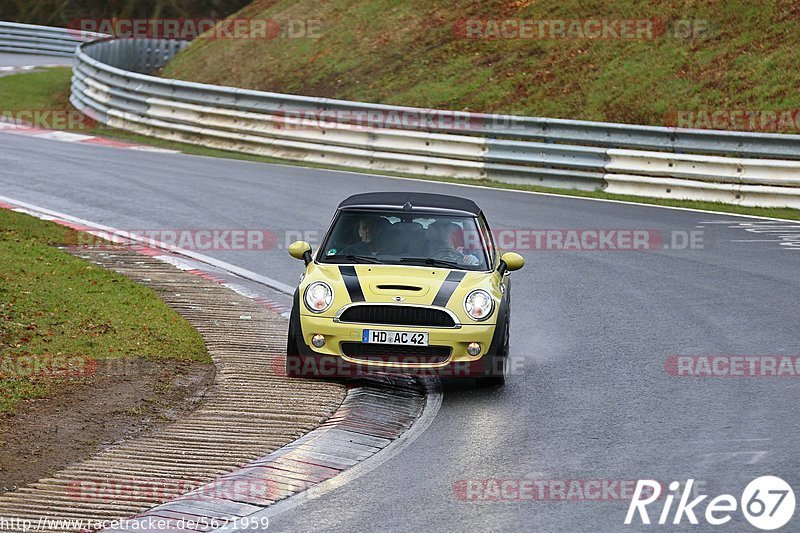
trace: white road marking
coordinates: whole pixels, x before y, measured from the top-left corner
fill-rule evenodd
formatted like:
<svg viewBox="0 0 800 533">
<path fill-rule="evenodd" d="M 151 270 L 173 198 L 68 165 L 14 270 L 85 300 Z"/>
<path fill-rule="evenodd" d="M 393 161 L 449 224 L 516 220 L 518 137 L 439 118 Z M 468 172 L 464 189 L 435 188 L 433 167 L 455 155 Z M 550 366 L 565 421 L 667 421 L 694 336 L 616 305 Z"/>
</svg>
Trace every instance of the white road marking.
<svg viewBox="0 0 800 533">
<path fill-rule="evenodd" d="M 37 133 L 35 136 L 39 139 L 45 139 L 66 142 L 82 142 L 96 138 L 93 136 L 65 131 L 55 131 L 42 130 L 42 133 Z"/>
<path fill-rule="evenodd" d="M 711 452 L 702 454 L 702 457 L 707 458 L 707 459 L 701 462 L 707 465 L 728 462 L 732 459 L 743 456 L 746 457 L 752 457 L 745 464 L 752 465 L 758 463 L 761 459 L 767 455 L 770 451 L 760 450 L 757 451 L 747 451 L 725 452 Z"/>
<path fill-rule="evenodd" d="M 725 439 L 724 441 L 706 440 L 690 440 L 684 441 L 685 443 L 696 444 L 723 445 L 727 443 L 736 442 L 758 442 L 773 441 L 772 438 L 737 438 L 733 439 Z"/>
<path fill-rule="evenodd" d="M 778 243 L 781 249 L 793 251 L 800 251 L 800 221 L 793 223 L 790 221 L 757 221 L 751 222 L 720 220 L 713 221 L 703 221 L 702 224 L 720 224 L 727 225 L 729 229 L 736 229 L 743 230 L 749 233 L 761 235 L 776 238 L 753 239 L 733 239 L 728 242 L 735 243 Z"/>
</svg>

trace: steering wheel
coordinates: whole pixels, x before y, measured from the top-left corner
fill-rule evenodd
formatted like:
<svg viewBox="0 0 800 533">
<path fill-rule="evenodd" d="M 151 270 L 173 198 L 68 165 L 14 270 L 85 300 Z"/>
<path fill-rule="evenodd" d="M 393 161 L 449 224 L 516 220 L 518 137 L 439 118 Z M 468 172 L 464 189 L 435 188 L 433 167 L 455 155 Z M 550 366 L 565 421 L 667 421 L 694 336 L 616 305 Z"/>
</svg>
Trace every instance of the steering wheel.
<svg viewBox="0 0 800 533">
<path fill-rule="evenodd" d="M 437 251 L 431 255 L 431 259 L 435 259 L 449 261 L 459 263 L 463 262 L 463 255 L 457 251 L 451 248 L 444 248 Z"/>
</svg>

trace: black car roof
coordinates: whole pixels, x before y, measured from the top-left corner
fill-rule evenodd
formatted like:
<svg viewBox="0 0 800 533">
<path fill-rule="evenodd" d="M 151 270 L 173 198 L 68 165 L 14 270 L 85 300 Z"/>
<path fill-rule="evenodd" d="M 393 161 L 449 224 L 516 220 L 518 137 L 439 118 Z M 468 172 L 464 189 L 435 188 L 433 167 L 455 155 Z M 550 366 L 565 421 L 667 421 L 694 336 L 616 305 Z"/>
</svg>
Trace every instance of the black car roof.
<svg viewBox="0 0 800 533">
<path fill-rule="evenodd" d="M 454 196 L 429 193 L 405 192 L 373 192 L 353 195 L 343 201 L 339 205 L 339 209 L 382 209 L 404 211 L 449 211 L 465 213 L 478 216 L 482 211 L 472 200 Z"/>
</svg>

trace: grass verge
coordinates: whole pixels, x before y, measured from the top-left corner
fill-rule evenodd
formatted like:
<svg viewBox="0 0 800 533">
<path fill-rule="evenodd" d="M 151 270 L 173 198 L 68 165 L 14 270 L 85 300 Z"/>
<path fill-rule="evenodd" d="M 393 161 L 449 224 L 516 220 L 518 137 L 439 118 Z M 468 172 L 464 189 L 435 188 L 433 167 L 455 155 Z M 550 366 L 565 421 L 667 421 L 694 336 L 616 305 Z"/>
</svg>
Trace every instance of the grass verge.
<svg viewBox="0 0 800 533">
<path fill-rule="evenodd" d="M 0 208 L 0 414 L 11 412 L 19 401 L 45 397 L 56 387 L 91 374 L 96 361 L 137 357 L 153 360 L 170 359 L 211 363 L 202 338 L 186 321 L 159 299 L 155 293 L 121 275 L 83 261 L 55 247 L 78 242 L 76 231 L 23 214 Z"/>
<path fill-rule="evenodd" d="M 579 197 L 615 200 L 650 205 L 669 206 L 800 221 L 800 210 L 788 208 L 765 208 L 738 206 L 724 203 L 652 198 L 612 194 L 601 191 L 585 191 L 551 188 L 534 185 L 510 184 L 481 180 L 453 178 L 432 178 L 388 172 L 364 171 L 352 168 L 303 163 L 261 156 L 232 152 L 138 135 L 98 124 L 82 124 L 76 132 L 96 135 L 180 151 L 186 154 L 258 162 L 328 169 L 415 179 L 485 186 L 493 188 L 528 191 Z M 73 109 L 69 103 L 69 89 L 71 70 L 67 68 L 53 68 L 42 71 L 18 74 L 0 78 L 0 112 L 14 114 L 20 111 L 45 111 L 56 110 L 65 111 Z"/>
</svg>

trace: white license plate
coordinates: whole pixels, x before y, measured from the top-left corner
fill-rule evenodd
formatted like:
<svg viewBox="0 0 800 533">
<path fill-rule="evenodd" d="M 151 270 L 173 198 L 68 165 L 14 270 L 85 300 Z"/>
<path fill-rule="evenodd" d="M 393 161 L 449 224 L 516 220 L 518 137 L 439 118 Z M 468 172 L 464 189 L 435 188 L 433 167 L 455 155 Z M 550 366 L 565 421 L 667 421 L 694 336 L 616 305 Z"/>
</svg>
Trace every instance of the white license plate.
<svg viewBox="0 0 800 533">
<path fill-rule="evenodd" d="M 429 334 L 426 332 L 407 332 L 364 329 L 362 336 L 362 343 L 383 344 L 406 345 L 421 346 L 428 346 L 428 338 Z"/>
</svg>

